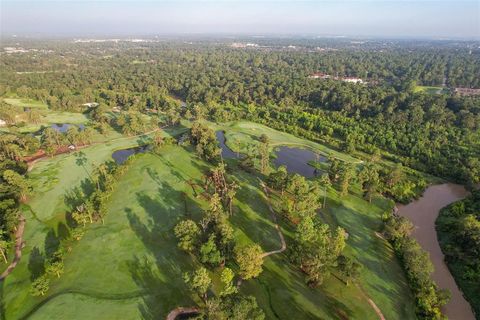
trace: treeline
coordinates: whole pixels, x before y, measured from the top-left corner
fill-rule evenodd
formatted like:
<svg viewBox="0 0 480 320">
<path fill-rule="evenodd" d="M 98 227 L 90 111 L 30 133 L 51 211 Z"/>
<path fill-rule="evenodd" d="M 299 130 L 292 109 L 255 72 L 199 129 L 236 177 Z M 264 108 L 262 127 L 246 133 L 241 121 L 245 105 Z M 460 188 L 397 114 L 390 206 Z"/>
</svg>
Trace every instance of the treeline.
<svg viewBox="0 0 480 320">
<path fill-rule="evenodd" d="M 445 256 L 445 260 L 457 283 L 475 311 L 476 315 L 480 315 L 480 297 L 478 293 L 480 292 L 480 190 L 472 191 L 472 195 L 463 200 L 456 202 L 441 210 L 439 216 L 436 221 L 436 229 L 438 234 L 440 245 Z"/>
<path fill-rule="evenodd" d="M 22 202 L 26 201 L 31 192 L 31 186 L 29 182 L 25 177 L 28 167 L 26 163 L 20 160 L 20 156 L 30 152 L 38 148 L 38 142 L 34 137 L 12 134 L 0 134 L 0 255 L 3 261 L 7 264 L 10 251 L 13 246 L 17 229 L 22 215 L 19 207 Z"/>
<path fill-rule="evenodd" d="M 414 294 L 416 305 L 416 314 L 421 319 L 447 319 L 441 312 L 441 307 L 447 303 L 450 297 L 450 293 L 442 289 L 439 289 L 435 283 L 431 278 L 433 271 L 433 266 L 430 260 L 428 253 L 421 248 L 417 241 L 410 236 L 413 230 L 413 226 L 408 219 L 387 212 L 384 216 L 384 227 L 383 234 L 392 244 L 397 255 L 402 263 L 405 270 L 410 288 Z"/>
</svg>

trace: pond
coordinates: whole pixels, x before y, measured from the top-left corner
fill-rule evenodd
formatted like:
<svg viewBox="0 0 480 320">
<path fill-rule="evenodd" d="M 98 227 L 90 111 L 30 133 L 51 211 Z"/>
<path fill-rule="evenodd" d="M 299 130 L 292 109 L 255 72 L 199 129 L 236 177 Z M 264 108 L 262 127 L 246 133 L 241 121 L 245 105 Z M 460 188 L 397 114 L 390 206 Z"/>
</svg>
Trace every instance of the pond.
<svg viewBox="0 0 480 320">
<path fill-rule="evenodd" d="M 115 151 L 112 153 L 112 157 L 116 163 L 120 165 L 124 163 L 130 156 L 134 154 L 143 153 L 147 152 L 150 148 L 150 146 L 148 145 L 144 145 L 142 146 L 134 147 Z"/>
<path fill-rule="evenodd" d="M 226 140 L 225 136 L 224 131 L 218 130 L 220 131 L 216 131 L 216 137 L 222 150 L 221 153 L 223 159 L 239 159 L 242 157 L 241 156 L 230 149 L 226 144 Z"/>
<path fill-rule="evenodd" d="M 450 302 L 442 309 L 449 319 L 475 320 L 475 318 L 469 304 L 463 296 L 448 268 L 444 261 L 444 256 L 439 245 L 435 226 L 435 222 L 441 209 L 453 202 L 457 201 L 466 197 L 468 193 L 463 186 L 450 183 L 435 185 L 428 187 L 421 198 L 406 205 L 397 205 L 399 215 L 406 217 L 412 222 L 415 227 L 412 235 L 419 243 L 423 249 L 427 251 L 434 266 L 434 271 L 432 277 L 439 287 L 450 290 L 451 294 Z"/>
<path fill-rule="evenodd" d="M 85 126 L 82 124 L 74 125 L 76 124 L 60 123 L 55 123 L 57 124 L 52 124 L 51 127 L 52 128 L 59 132 L 63 133 L 67 132 L 68 128 L 72 127 L 76 127 L 80 129 L 80 130 L 84 130 Z"/>
<path fill-rule="evenodd" d="M 277 149 L 276 154 L 276 158 L 274 159 L 274 163 L 276 167 L 284 165 L 289 173 L 296 173 L 308 178 L 314 177 L 319 175 L 320 171 L 308 164 L 312 161 L 321 162 L 326 162 L 327 159 L 310 150 L 293 147 L 282 146 Z"/>
</svg>

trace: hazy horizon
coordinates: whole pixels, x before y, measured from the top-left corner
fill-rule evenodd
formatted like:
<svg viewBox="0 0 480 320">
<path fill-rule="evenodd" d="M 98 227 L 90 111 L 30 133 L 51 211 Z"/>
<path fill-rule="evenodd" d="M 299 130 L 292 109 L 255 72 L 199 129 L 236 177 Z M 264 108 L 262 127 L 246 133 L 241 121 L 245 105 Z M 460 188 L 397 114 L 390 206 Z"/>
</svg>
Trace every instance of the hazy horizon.
<svg viewBox="0 0 480 320">
<path fill-rule="evenodd" d="M 391 0 L 321 1 L 240 1 L 234 0 L 212 1 L 104 1 L 10 1 L 1 1 L 1 37 L 13 35 L 49 37 L 68 36 L 89 36 L 93 37 L 178 34 L 299 35 L 339 35 L 351 37 L 422 38 L 480 39 L 480 2 L 467 0 L 462 1 L 442 0 L 409 1 Z"/>
</svg>

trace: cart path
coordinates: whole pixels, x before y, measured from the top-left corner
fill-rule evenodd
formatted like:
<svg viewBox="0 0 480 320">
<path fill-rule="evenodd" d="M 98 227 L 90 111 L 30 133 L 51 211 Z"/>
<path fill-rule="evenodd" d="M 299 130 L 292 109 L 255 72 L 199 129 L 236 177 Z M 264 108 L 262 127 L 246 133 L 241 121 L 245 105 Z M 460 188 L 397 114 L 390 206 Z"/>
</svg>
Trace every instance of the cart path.
<svg viewBox="0 0 480 320">
<path fill-rule="evenodd" d="M 24 216 L 20 214 L 19 222 L 15 235 L 16 240 L 15 243 L 15 256 L 12 262 L 7 268 L 0 276 L 0 281 L 3 281 L 14 269 L 20 260 L 22 255 L 22 249 L 24 244 L 23 240 L 23 236 L 25 228 L 26 220 Z"/>
</svg>

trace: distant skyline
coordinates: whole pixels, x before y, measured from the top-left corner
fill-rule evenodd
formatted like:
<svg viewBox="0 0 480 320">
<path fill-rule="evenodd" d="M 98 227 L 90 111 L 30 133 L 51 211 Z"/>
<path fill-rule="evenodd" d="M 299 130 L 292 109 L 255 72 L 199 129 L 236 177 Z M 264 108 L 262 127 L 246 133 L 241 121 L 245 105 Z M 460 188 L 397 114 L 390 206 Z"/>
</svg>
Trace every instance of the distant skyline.
<svg viewBox="0 0 480 320">
<path fill-rule="evenodd" d="M 399 38 L 429 38 L 480 39 L 480 1 L 427 0 L 419 1 L 386 0 L 288 1 L 246 1 L 234 0 L 212 1 L 195 0 L 167 1 L 24 1 L 0 0 L 0 26 L 2 36 L 18 35 L 23 36 L 55 37 L 60 36 L 82 37 L 127 36 L 177 34 L 241 34 L 245 35 L 276 34 L 293 35 L 297 34 L 323 36 L 327 35 Z"/>
</svg>

